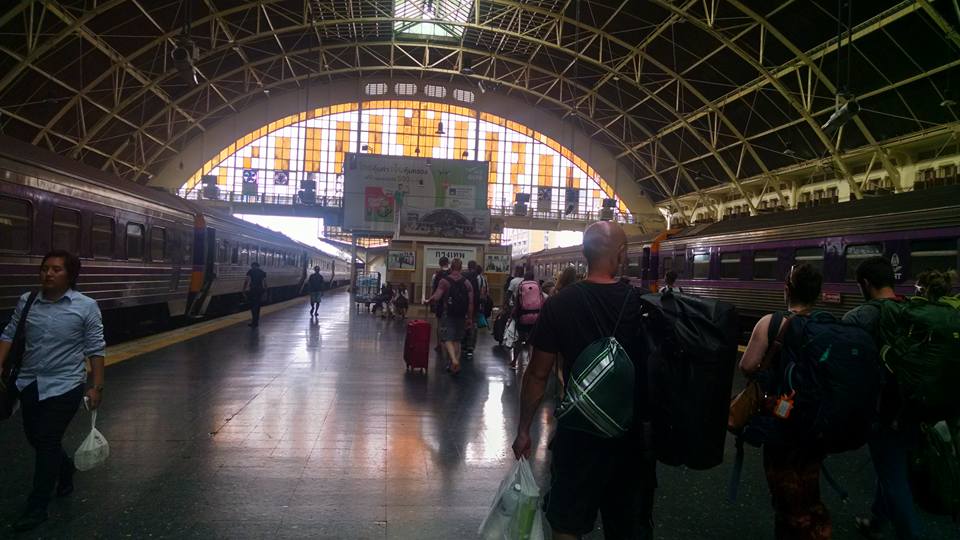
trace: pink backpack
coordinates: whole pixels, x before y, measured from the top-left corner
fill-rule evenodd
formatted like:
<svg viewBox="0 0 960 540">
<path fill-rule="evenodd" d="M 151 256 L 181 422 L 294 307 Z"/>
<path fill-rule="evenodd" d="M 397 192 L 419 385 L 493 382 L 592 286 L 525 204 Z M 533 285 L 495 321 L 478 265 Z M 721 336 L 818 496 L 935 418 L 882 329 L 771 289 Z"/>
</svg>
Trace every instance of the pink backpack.
<svg viewBox="0 0 960 540">
<path fill-rule="evenodd" d="M 518 288 L 519 303 L 518 306 L 518 320 L 519 324 L 528 325 L 532 325 L 536 323 L 543 303 L 543 297 L 539 284 L 535 281 L 523 281 Z"/>
</svg>

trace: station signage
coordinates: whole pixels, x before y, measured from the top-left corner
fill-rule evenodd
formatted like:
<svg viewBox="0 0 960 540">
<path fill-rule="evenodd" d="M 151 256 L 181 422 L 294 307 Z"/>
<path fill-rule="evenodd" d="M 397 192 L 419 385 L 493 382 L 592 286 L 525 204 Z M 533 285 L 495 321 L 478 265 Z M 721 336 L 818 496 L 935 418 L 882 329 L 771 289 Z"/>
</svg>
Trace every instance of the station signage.
<svg viewBox="0 0 960 540">
<path fill-rule="evenodd" d="M 424 254 L 425 266 L 428 268 L 440 268 L 439 262 L 442 257 L 446 257 L 451 261 L 455 258 L 460 258 L 465 269 L 469 260 L 477 260 L 477 248 L 470 246 L 424 246 Z"/>
</svg>

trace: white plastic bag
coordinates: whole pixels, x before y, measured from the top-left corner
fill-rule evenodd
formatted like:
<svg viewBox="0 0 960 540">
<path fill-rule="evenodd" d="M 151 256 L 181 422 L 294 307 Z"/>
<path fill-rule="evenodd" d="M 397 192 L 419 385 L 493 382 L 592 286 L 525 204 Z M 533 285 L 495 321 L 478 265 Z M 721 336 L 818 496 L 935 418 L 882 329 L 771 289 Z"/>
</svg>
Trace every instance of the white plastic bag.
<svg viewBox="0 0 960 540">
<path fill-rule="evenodd" d="M 507 348 L 512 348 L 516 342 L 518 338 L 516 327 L 516 323 L 515 319 L 511 318 L 505 328 L 504 333 L 504 337 L 502 343 L 503 346 Z"/>
<path fill-rule="evenodd" d="M 74 464 L 76 469 L 80 471 L 86 471 L 94 468 L 105 462 L 109 455 L 109 445 L 106 439 L 95 427 L 97 415 L 97 411 L 93 410 L 91 414 L 91 431 L 76 451 L 74 457 Z"/>
<path fill-rule="evenodd" d="M 540 492 L 527 459 L 521 458 L 511 469 L 501 483 L 486 518 L 477 532 L 482 540 L 544 540 L 543 527 L 540 509 Z"/>
</svg>

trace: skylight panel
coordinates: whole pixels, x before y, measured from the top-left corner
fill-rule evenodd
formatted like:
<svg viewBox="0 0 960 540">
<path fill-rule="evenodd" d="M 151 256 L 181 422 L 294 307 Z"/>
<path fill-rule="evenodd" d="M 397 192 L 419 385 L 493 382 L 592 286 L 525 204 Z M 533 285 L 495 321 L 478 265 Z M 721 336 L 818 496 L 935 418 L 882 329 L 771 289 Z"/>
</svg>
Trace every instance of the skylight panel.
<svg viewBox="0 0 960 540">
<path fill-rule="evenodd" d="M 464 29 L 461 24 L 467 22 L 472 5 L 474 0 L 395 0 L 394 9 L 394 15 L 398 20 L 394 22 L 394 30 L 397 35 L 424 36 L 439 38 L 460 39 Z"/>
</svg>

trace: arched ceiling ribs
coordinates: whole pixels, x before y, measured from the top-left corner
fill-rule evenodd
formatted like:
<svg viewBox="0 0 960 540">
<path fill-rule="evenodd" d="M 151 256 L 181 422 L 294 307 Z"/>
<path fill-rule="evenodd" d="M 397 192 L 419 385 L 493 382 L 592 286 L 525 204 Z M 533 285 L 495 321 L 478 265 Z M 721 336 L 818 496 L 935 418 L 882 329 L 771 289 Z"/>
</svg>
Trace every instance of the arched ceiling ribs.
<svg viewBox="0 0 960 540">
<path fill-rule="evenodd" d="M 398 66 L 386 64 L 382 66 L 347 67 L 329 70 L 322 73 L 309 73 L 298 76 L 302 80 L 310 77 L 368 71 L 392 71 L 415 72 L 423 70 L 423 66 Z M 341 49 L 351 49 L 355 47 L 400 46 L 407 45 L 415 47 L 427 47 L 427 42 L 418 43 L 405 41 L 401 44 L 393 42 L 350 44 L 334 44 L 297 51 L 295 52 L 310 54 Z M 680 209 L 679 202 L 665 180 L 639 154 L 630 154 L 657 180 L 658 184 Z M 543 96 L 537 90 L 500 78 L 484 76 L 475 76 L 489 83 L 499 83 L 537 97 Z M 144 165 L 135 169 L 136 176 L 144 173 L 147 166 L 159 158 L 165 148 L 161 148 L 145 160 Z M 205 85 L 212 84 L 217 81 L 207 81 L 178 99 L 185 100 L 203 91 Z M 143 124 L 141 131 L 163 117 L 165 110 L 161 110 Z M 568 104 L 549 96 L 545 96 L 548 101 L 569 111 L 575 110 Z M 174 146 L 176 142 L 187 134 L 188 130 L 183 130 L 168 141 L 168 147 Z M 236 97 L 233 101 L 242 101 L 263 91 L 259 89 Z M 219 74 L 218 78 L 227 78 L 240 72 L 245 68 L 238 68 L 228 72 Z M 433 67 L 431 71 L 447 74 L 458 74 L 455 69 L 444 69 Z M 497 55 L 496 60 L 520 64 L 521 60 Z M 563 83 L 582 91 L 586 88 L 566 78 Z M 266 88 L 281 87 L 288 81 L 279 80 L 274 83 L 268 84 Z M 677 162 L 675 156 L 666 148 L 661 148 L 670 161 Z M 604 128 L 602 132 L 613 140 L 620 140 L 615 134 Z M 128 143 L 124 142 L 112 155 L 117 156 L 126 149 Z M 534 70 L 546 75 L 557 75 L 539 67 L 530 67 Z M 200 121 L 220 111 L 223 107 L 218 107 L 205 114 Z M 455 48 L 454 46 L 431 43 L 432 48 Z M 483 51 L 468 49 L 464 51 L 476 55 Z M 616 109 L 616 105 L 601 98 L 607 106 Z M 583 119 L 596 127 L 600 127 L 590 118 Z M 270 62 L 272 58 L 263 58 L 256 63 Z M 641 124 L 637 123 L 638 129 L 646 129 Z"/>
<path fill-rule="evenodd" d="M 117 52 L 97 35 L 86 28 L 84 19 L 75 18 L 53 3 L 45 4 L 46 9 L 62 20 L 67 25 L 73 27 L 75 32 L 109 58 L 116 65 L 143 85 L 150 85 L 151 79 L 131 64 L 127 58 Z M 154 85 L 152 92 L 170 106 L 174 105 L 170 96 Z M 76 158 L 89 140 L 86 134 L 69 156 Z M 195 122 L 191 115 L 178 106 L 174 106 L 174 110 L 185 117 L 190 122 Z"/>
<path fill-rule="evenodd" d="M 703 31 L 711 35 L 752 66 L 777 89 L 782 96 L 806 121 L 827 149 L 845 181 L 850 185 L 851 191 L 857 199 L 862 198 L 859 186 L 853 178 L 849 169 L 840 157 L 838 150 L 832 139 L 822 130 L 819 124 L 812 116 L 796 99 L 783 84 L 780 80 L 776 78 L 751 55 L 721 33 L 717 31 L 704 21 L 683 11 L 682 15 L 690 22 Z M 680 13 L 675 6 L 664 0 L 650 0 L 666 9 Z M 754 18 L 759 22 L 760 18 Z M 730 0 L 732 4 L 735 0 Z"/>
<path fill-rule="evenodd" d="M 836 85 L 828 78 L 814 61 L 767 21 L 744 5 L 738 0 L 729 0 L 735 7 L 765 27 L 769 33 L 785 46 L 821 81 L 829 92 L 835 94 L 837 90 Z M 898 190 L 901 189 L 899 172 L 896 167 L 890 160 L 859 116 L 854 116 L 853 121 L 868 143 L 880 157 L 885 169 Z M 856 198 L 862 198 L 860 187 L 840 159 L 836 147 L 831 149 Z M 818 127 L 818 132 L 826 137 L 825 133 Z M 852 43 L 847 45 L 852 47 Z M 842 134 L 842 130 L 838 135 Z"/>
<path fill-rule="evenodd" d="M 397 20 L 392 18 L 374 19 L 367 18 L 354 21 L 341 19 L 329 20 L 312 22 L 306 25 L 297 25 L 249 35 L 229 45 L 225 44 L 207 51 L 200 61 L 224 52 L 226 47 L 231 47 L 248 42 L 254 42 L 270 35 L 304 30 L 305 28 L 329 26 L 362 22 L 386 22 Z M 493 28 L 468 23 L 463 26 L 481 29 L 519 39 L 523 39 L 573 55 L 579 60 L 589 62 L 601 69 L 608 70 L 609 66 L 597 59 L 574 52 L 554 43 L 498 28 Z M 122 103 L 117 106 L 111 116 L 119 115 L 125 109 L 142 97 L 146 88 L 132 94 Z M 418 42 L 407 39 L 393 43 L 398 46 L 406 45 L 429 46 L 435 48 L 447 48 L 451 46 L 442 43 Z M 108 122 L 109 118 L 105 118 L 90 130 L 88 136 L 93 138 Z M 684 171 L 681 174 L 692 188 L 699 189 L 688 172 Z M 499 60 L 513 63 L 519 65 L 525 65 L 518 59 L 502 56 L 496 56 Z M 645 131 L 648 135 L 652 135 L 643 124 L 630 117 L 629 121 L 636 127 Z M 472 50 L 460 52 L 490 56 L 490 51 L 485 51 Z M 382 43 L 358 42 L 359 47 L 370 47 L 384 44 Z M 158 77 L 154 84 L 158 84 L 165 78 L 172 76 L 174 72 L 170 71 L 162 76 Z M 675 115 L 679 114 L 675 109 L 661 100 L 657 100 Z M 692 134 L 702 142 L 707 142 L 693 128 L 689 128 Z M 629 46 L 624 42 L 617 40 L 607 34 L 604 38 L 616 41 L 621 46 Z M 590 88 L 580 85 L 575 86 L 582 92 L 590 92 Z M 637 83 L 637 88 L 644 92 L 650 91 Z M 670 152 L 666 150 L 667 159 L 675 160 Z M 556 75 L 540 68 L 535 69 L 551 75 Z M 258 65 L 265 62 L 258 62 L 248 66 L 252 69 L 253 65 Z M 611 107 L 618 108 L 607 100 L 607 102 Z M 724 167 L 728 172 L 732 172 L 729 166 Z M 533 69 L 533 66 L 524 66 L 528 69 Z M 716 154 L 718 161 L 723 159 Z M 272 61 L 273 57 L 264 60 Z M 410 18 L 411 22 L 416 20 Z M 626 118 L 629 115 L 622 115 Z M 545 11 L 544 14 L 551 13 Z M 149 120 L 146 124 L 150 124 Z"/>
<path fill-rule="evenodd" d="M 856 26 L 852 34 L 852 40 L 855 42 L 917 11 L 919 7 L 914 0 L 906 0 L 900 4 Z M 770 84 L 769 79 L 759 75 L 758 78 L 711 102 L 714 107 L 721 108 L 762 89 Z M 805 53 L 811 64 L 836 51 L 838 47 L 836 40 L 830 40 Z M 782 78 L 794 73 L 799 77 L 799 70 L 810 65 L 799 59 L 795 60 L 771 72 L 775 78 Z M 703 117 L 710 112 L 710 108 L 705 106 L 686 114 L 687 121 L 693 121 Z M 734 42 L 761 24 L 763 17 L 758 17 L 750 26 L 730 38 Z M 672 132 L 682 127 L 681 122 L 675 122 L 662 128 L 659 132 L 664 134 Z M 636 148 L 640 149 L 651 142 L 649 139 L 638 143 Z M 710 58 L 710 54 L 693 65 L 694 67 Z M 665 83 L 656 93 L 670 86 L 673 83 Z M 779 4 L 778 9 L 784 7 L 788 2 Z M 636 106 L 642 105 L 644 101 L 639 101 Z M 805 100 L 804 106 L 809 107 Z"/>
</svg>

